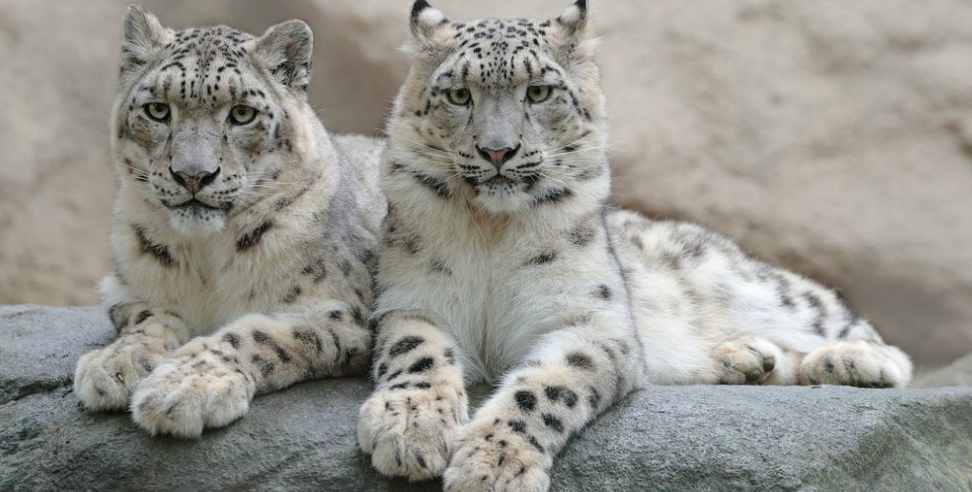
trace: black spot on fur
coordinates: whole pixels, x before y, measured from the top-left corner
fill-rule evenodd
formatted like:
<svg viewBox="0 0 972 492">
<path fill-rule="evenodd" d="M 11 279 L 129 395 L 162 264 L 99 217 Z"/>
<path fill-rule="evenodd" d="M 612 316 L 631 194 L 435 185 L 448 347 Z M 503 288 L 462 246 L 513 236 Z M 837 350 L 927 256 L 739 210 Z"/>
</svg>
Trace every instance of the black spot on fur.
<svg viewBox="0 0 972 492">
<path fill-rule="evenodd" d="M 557 257 L 557 253 L 549 251 L 533 257 L 526 262 L 526 265 L 540 265 L 548 263 L 554 261 Z"/>
<path fill-rule="evenodd" d="M 123 319 L 125 314 L 127 311 L 124 309 L 125 305 L 119 303 L 111 306 L 108 311 L 108 315 L 110 320 L 114 326 L 116 331 L 124 327 L 127 320 Z"/>
<path fill-rule="evenodd" d="M 430 262 L 430 272 L 437 273 L 449 276 L 454 275 L 451 269 L 447 267 L 443 261 L 438 259 L 432 259 Z"/>
<path fill-rule="evenodd" d="M 597 288 L 595 292 L 595 296 L 605 300 L 610 300 L 612 296 L 611 289 L 606 285 L 602 284 Z"/>
<path fill-rule="evenodd" d="M 515 392 L 514 397 L 519 408 L 525 412 L 530 412 L 534 410 L 536 406 L 537 400 L 536 396 L 532 392 L 525 390 Z"/>
<path fill-rule="evenodd" d="M 522 434 L 526 432 L 526 423 L 521 420 L 509 420 L 508 423 L 509 427 L 515 432 Z"/>
<path fill-rule="evenodd" d="M 291 304 L 295 302 L 302 293 L 302 288 L 298 285 L 294 285 L 283 298 L 282 302 L 286 304 Z"/>
<path fill-rule="evenodd" d="M 577 247 L 582 247 L 586 246 L 592 242 L 595 236 L 596 232 L 590 223 L 585 221 L 577 226 L 568 233 L 568 241 L 573 245 Z"/>
<path fill-rule="evenodd" d="M 827 311 L 820 298 L 815 294 L 811 292 L 805 292 L 803 295 L 809 306 L 815 312 L 815 316 L 812 322 L 812 326 L 815 332 L 818 336 L 825 337 L 825 332 L 824 321 L 827 315 Z"/>
<path fill-rule="evenodd" d="M 143 310 L 136 316 L 134 324 L 138 325 L 142 323 L 150 317 L 153 316 L 151 312 L 147 310 Z"/>
<path fill-rule="evenodd" d="M 270 221 L 265 222 L 248 233 L 243 235 L 237 240 L 236 247 L 238 252 L 243 252 L 251 249 L 259 244 L 263 237 L 273 226 L 273 222 Z"/>
<path fill-rule="evenodd" d="M 774 272 L 774 274 L 770 277 L 776 282 L 776 290 L 780 305 L 790 310 L 795 309 L 796 306 L 791 293 L 791 285 L 789 280 L 781 274 Z"/>
<path fill-rule="evenodd" d="M 378 367 L 377 374 L 377 378 L 375 379 L 379 379 L 387 373 L 388 367 L 386 363 L 381 363 Z"/>
<path fill-rule="evenodd" d="M 535 437 L 535 436 L 530 435 L 528 439 L 528 442 L 532 445 L 541 453 L 545 453 L 545 450 L 543 446 L 539 443 Z"/>
<path fill-rule="evenodd" d="M 351 311 L 352 318 L 357 326 L 365 326 L 365 318 L 363 310 L 360 306 L 354 305 L 356 306 L 352 306 Z"/>
<path fill-rule="evenodd" d="M 564 433 L 564 427 L 562 422 L 559 418 L 547 413 L 543 413 L 542 418 L 545 426 L 559 433 Z"/>
<path fill-rule="evenodd" d="M 311 276 L 312 280 L 315 284 L 320 282 L 326 278 L 327 274 L 324 259 L 319 259 L 314 263 L 307 266 L 302 270 L 303 274 Z"/>
<path fill-rule="evenodd" d="M 230 344 L 234 349 L 239 349 L 240 343 L 240 337 L 234 333 L 228 332 L 223 335 L 223 341 Z"/>
<path fill-rule="evenodd" d="M 168 247 L 152 242 L 146 235 L 145 230 L 140 226 L 132 225 L 141 253 L 149 255 L 155 258 L 162 266 L 167 267 L 173 266 L 175 262 L 169 251 Z"/>
<path fill-rule="evenodd" d="M 319 354 L 322 350 L 322 342 L 319 336 L 314 332 L 312 330 L 306 329 L 295 328 L 292 333 L 294 338 L 303 344 L 309 347 L 313 347 L 315 352 Z"/>
<path fill-rule="evenodd" d="M 352 264 L 347 260 L 345 259 L 340 262 L 339 267 L 344 277 L 348 277 L 352 269 Z"/>
<path fill-rule="evenodd" d="M 588 387 L 591 393 L 588 397 L 588 402 L 592 409 L 598 411 L 601 400 L 601 396 L 597 389 L 593 387 Z"/>
<path fill-rule="evenodd" d="M 559 203 L 573 196 L 574 195 L 573 191 L 566 189 L 555 189 L 551 190 L 548 190 L 539 195 L 534 198 L 532 206 L 535 207 L 546 205 Z"/>
<path fill-rule="evenodd" d="M 578 397 L 574 391 L 568 388 L 561 386 L 548 386 L 544 388 L 545 396 L 551 401 L 554 402 L 562 401 L 568 408 L 573 408 L 577 401 Z"/>
<path fill-rule="evenodd" d="M 255 330 L 253 333 L 253 338 L 256 343 L 267 346 L 274 351 L 281 362 L 286 363 L 291 361 L 291 356 L 272 338 L 267 334 L 259 330 Z"/>
<path fill-rule="evenodd" d="M 566 360 L 570 366 L 591 371 L 594 367 L 592 358 L 588 355 L 580 352 L 573 352 L 567 355 Z"/>
<path fill-rule="evenodd" d="M 389 357 L 396 357 L 409 352 L 424 342 L 423 338 L 415 336 L 405 336 L 392 346 L 389 352 Z"/>
<path fill-rule="evenodd" d="M 273 363 L 264 359 L 258 355 L 253 355 L 251 360 L 253 364 L 257 367 L 263 377 L 267 377 L 273 372 L 275 367 Z"/>
<path fill-rule="evenodd" d="M 839 332 L 837 336 L 838 339 L 846 339 L 852 330 L 859 320 L 855 315 L 851 315 L 850 319 L 847 323 Z"/>
<path fill-rule="evenodd" d="M 430 369 L 434 366 L 434 359 L 430 357 L 426 357 L 421 359 L 420 359 L 410 366 L 408 370 L 410 374 L 418 373 L 426 371 Z"/>
<path fill-rule="evenodd" d="M 449 199 L 451 196 L 447 182 L 443 179 L 428 175 L 413 169 L 405 169 L 417 182 L 440 198 L 445 199 Z"/>
</svg>

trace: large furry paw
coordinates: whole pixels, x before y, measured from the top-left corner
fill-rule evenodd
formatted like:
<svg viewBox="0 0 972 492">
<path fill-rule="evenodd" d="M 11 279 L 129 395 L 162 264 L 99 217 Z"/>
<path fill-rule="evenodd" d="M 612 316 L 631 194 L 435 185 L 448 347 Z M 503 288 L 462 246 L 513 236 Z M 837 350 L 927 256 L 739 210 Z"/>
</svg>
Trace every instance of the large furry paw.
<svg viewBox="0 0 972 492">
<path fill-rule="evenodd" d="M 143 337 L 127 337 L 118 340 L 105 348 L 88 352 L 79 359 L 74 376 L 74 391 L 86 409 L 102 411 L 107 410 L 127 410 L 131 393 L 139 382 L 150 373 L 161 359 L 165 349 L 155 340 Z"/>
<path fill-rule="evenodd" d="M 422 388 L 398 388 L 393 386 L 376 391 L 361 407 L 357 431 L 361 450 L 371 455 L 374 468 L 387 477 L 405 477 L 412 481 L 427 480 L 440 476 L 447 465 L 457 434 L 458 427 L 467 420 L 466 394 L 461 390 L 450 386 L 434 386 Z"/>
<path fill-rule="evenodd" d="M 907 356 L 895 347 L 864 341 L 836 342 L 817 349 L 806 356 L 800 366 L 799 377 L 801 384 L 833 384 L 863 387 L 902 387 L 910 382 L 912 370 L 911 363 Z"/>
<path fill-rule="evenodd" d="M 133 421 L 153 435 L 166 434 L 184 438 L 198 437 L 205 428 L 222 427 L 242 417 L 247 411 L 255 391 L 255 383 L 240 369 L 235 357 L 189 344 L 179 351 L 177 356 L 162 361 L 156 369 L 136 388 L 131 405 Z"/>
<path fill-rule="evenodd" d="M 765 339 L 754 337 L 746 337 L 725 342 L 717 346 L 713 351 L 713 356 L 716 366 L 717 381 L 722 384 L 761 384 L 766 382 L 770 377 L 778 363 L 782 362 L 783 352 L 777 345 Z"/>
<path fill-rule="evenodd" d="M 546 492 L 551 484 L 548 473 L 552 460 L 538 448 L 539 444 L 530 442 L 517 426 L 523 422 L 495 419 L 485 425 L 474 424 L 464 431 L 458 448 L 444 474 L 444 490 L 450 492 Z"/>
</svg>

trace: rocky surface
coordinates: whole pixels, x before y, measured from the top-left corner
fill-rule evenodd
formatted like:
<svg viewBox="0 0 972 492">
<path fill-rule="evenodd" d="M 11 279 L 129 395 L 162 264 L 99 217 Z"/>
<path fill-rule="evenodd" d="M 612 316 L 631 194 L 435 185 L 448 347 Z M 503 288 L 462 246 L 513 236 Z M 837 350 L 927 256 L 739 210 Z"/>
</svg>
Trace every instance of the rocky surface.
<svg viewBox="0 0 972 492">
<path fill-rule="evenodd" d="M 698 490 L 972 490 L 972 388 L 944 388 L 920 390 L 867 390 L 835 387 L 791 388 L 713 386 L 709 387 L 661 387 L 639 392 L 615 407 L 570 444 L 552 471 L 554 491 Z M 108 342 L 112 331 L 104 314 L 97 308 L 59 309 L 17 306 L 0 308 L 0 419 L 0 490 L 204 490 L 227 489 L 365 491 L 429 491 L 441 489 L 440 483 L 411 484 L 381 479 L 371 471 L 369 460 L 356 449 L 354 427 L 358 407 L 370 391 L 367 381 L 354 379 L 307 383 L 256 399 L 248 416 L 227 428 L 209 432 L 195 442 L 150 437 L 136 428 L 126 415 L 83 412 L 71 391 L 70 375 L 79 353 Z"/>
<path fill-rule="evenodd" d="M 654 215 L 698 221 L 738 239 L 752 252 L 839 287 L 859 310 L 881 327 L 888 340 L 905 348 L 924 366 L 943 365 L 972 349 L 972 160 L 972 4 L 965 0 L 747 1 L 613 0 L 592 2 L 594 28 L 602 37 L 600 56 L 612 117 L 612 154 L 620 203 Z M 128 0 L 100 0 L 76 4 L 11 0 L 0 2 L 0 129 L 0 303 L 87 304 L 95 301 L 95 281 L 108 270 L 108 237 L 112 183 L 107 157 L 107 119 L 118 57 L 121 18 Z M 405 0 L 319 0 L 300 2 L 145 0 L 168 25 L 227 23 L 258 33 L 274 22 L 301 16 L 315 29 L 317 44 L 312 98 L 327 126 L 336 131 L 376 133 L 408 62 L 397 48 L 408 38 Z M 441 0 L 434 3 L 455 18 L 495 15 L 553 16 L 567 0 L 472 2 Z"/>
</svg>

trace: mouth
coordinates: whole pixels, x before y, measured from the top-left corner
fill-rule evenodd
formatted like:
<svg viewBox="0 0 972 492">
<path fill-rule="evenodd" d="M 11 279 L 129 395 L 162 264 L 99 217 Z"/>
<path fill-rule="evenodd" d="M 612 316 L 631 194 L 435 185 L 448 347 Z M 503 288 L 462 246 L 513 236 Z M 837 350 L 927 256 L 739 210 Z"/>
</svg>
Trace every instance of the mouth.
<svg viewBox="0 0 972 492">
<path fill-rule="evenodd" d="M 510 186 L 518 183 L 519 182 L 508 177 L 498 174 L 497 174 L 491 178 L 480 183 L 481 185 L 490 186 Z"/>
<path fill-rule="evenodd" d="M 205 203 L 195 198 L 189 200 L 176 205 L 165 203 L 163 204 L 168 208 L 174 210 L 194 209 L 196 208 L 222 211 L 225 208 L 213 206 Z"/>
</svg>

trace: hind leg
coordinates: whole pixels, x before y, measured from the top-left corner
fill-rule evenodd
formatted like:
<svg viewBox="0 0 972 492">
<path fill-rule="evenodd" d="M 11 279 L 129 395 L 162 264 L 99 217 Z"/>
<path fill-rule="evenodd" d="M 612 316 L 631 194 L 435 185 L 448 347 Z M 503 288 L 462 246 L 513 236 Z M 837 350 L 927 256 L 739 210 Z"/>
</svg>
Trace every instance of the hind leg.
<svg viewBox="0 0 972 492">
<path fill-rule="evenodd" d="M 800 384 L 833 384 L 863 387 L 903 387 L 911 380 L 912 366 L 907 356 L 898 348 L 891 346 L 864 340 L 839 341 L 828 344 L 813 351 L 804 357 L 799 368 L 798 378 Z"/>
<path fill-rule="evenodd" d="M 632 296 L 642 324 L 649 327 L 656 318 L 673 318 L 695 334 L 697 340 L 717 342 L 710 352 L 711 366 L 696 372 L 690 382 L 747 384 L 837 384 L 872 387 L 904 386 L 911 380 L 912 367 L 909 358 L 898 348 L 884 344 L 874 327 L 851 310 L 837 293 L 808 278 L 752 259 L 728 239 L 694 225 L 672 222 L 654 222 L 629 212 L 615 212 L 608 218 L 619 256 L 627 271 Z M 680 364 L 685 358 L 671 357 Z M 663 340 L 671 340 L 670 334 L 664 334 Z"/>
</svg>

